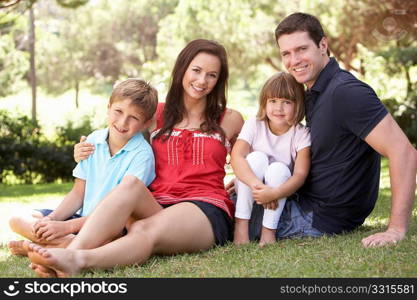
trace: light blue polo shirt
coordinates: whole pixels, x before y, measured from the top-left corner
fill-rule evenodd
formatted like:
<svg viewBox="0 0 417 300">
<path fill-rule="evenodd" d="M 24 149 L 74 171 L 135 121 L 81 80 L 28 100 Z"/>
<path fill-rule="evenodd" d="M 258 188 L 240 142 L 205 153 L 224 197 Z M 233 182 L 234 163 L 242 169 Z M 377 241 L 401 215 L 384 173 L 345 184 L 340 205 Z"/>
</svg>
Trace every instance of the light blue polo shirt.
<svg viewBox="0 0 417 300">
<path fill-rule="evenodd" d="M 92 155 L 78 164 L 73 171 L 73 176 L 82 179 L 86 181 L 85 194 L 82 208 L 80 213 L 83 217 L 89 215 L 103 198 L 127 175 L 132 175 L 136 177 L 140 180 L 147 186 L 155 179 L 155 162 L 153 152 L 151 147 L 146 141 L 141 133 L 134 135 L 123 148 L 111 157 L 107 139 L 109 130 L 107 128 L 92 132 L 87 138 L 87 142 L 91 143 L 95 145 L 95 150 Z"/>
</svg>

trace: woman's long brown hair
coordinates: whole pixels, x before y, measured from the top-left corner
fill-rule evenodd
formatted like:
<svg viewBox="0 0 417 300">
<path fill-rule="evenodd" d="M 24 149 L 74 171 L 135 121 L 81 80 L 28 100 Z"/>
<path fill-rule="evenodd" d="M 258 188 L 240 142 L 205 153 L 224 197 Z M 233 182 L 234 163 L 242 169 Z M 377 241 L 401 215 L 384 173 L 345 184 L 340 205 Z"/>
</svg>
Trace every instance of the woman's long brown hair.
<svg viewBox="0 0 417 300">
<path fill-rule="evenodd" d="M 198 39 L 190 42 L 186 46 L 180 53 L 176 61 L 172 74 L 171 86 L 167 94 L 163 114 L 164 122 L 162 127 L 158 133 L 154 138 L 158 138 L 164 134 L 168 133 L 166 140 L 171 134 L 175 125 L 182 121 L 186 111 L 184 104 L 184 91 L 182 83 L 184 75 L 192 60 L 200 53 L 205 53 L 213 55 L 219 58 L 221 65 L 219 77 L 217 82 L 213 89 L 207 96 L 207 101 L 204 113 L 204 121 L 199 128 L 203 132 L 211 134 L 216 132 L 220 133 L 223 141 L 225 140 L 225 134 L 219 123 L 221 116 L 225 111 L 227 102 L 225 92 L 226 94 L 227 82 L 229 73 L 228 68 L 227 56 L 225 48 L 217 42 L 203 39 Z"/>
</svg>

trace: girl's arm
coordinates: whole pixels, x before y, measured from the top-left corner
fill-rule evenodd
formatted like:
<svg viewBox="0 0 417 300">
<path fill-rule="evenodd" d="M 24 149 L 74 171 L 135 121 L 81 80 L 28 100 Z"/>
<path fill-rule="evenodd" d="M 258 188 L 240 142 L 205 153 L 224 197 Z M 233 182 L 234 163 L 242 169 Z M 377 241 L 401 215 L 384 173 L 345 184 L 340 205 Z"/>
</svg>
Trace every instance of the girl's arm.
<svg viewBox="0 0 417 300">
<path fill-rule="evenodd" d="M 250 151 L 250 144 L 243 140 L 238 139 L 233 147 L 231 155 L 231 164 L 235 174 L 238 179 L 247 185 L 253 190 L 256 185 L 262 184 L 262 180 L 259 179 L 254 173 L 247 162 L 246 157 Z"/>
<path fill-rule="evenodd" d="M 269 187 L 263 184 L 256 187 L 253 193 L 254 199 L 259 204 L 265 204 L 278 199 L 290 196 L 300 188 L 304 183 L 306 179 L 310 169 L 310 165 L 311 161 L 310 156 L 310 147 L 306 147 L 297 152 L 294 166 L 293 175 L 285 182 L 281 185 L 277 187 Z"/>
</svg>

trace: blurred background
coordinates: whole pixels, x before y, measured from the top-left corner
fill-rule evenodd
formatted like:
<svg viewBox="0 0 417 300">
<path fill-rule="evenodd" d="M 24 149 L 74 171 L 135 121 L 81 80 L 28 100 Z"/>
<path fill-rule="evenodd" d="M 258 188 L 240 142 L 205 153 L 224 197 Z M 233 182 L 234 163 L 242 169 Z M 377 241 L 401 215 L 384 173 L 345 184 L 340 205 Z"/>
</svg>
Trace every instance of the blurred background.
<svg viewBox="0 0 417 300">
<path fill-rule="evenodd" d="M 258 93 L 264 82 L 275 72 L 284 70 L 274 38 L 274 31 L 278 23 L 288 14 L 298 11 L 306 12 L 318 16 L 328 36 L 331 53 L 343 67 L 371 86 L 390 111 L 415 146 L 417 142 L 417 0 L 298 0 L 293 1 L 275 0 L 72 0 L 0 0 L 0 182 L 5 184 L 67 181 L 72 180 L 72 148 L 81 135 L 88 135 L 92 130 L 105 126 L 106 107 L 113 84 L 129 77 L 139 77 L 147 80 L 158 89 L 160 100 L 164 101 L 175 59 L 186 43 L 195 38 L 213 39 L 223 44 L 228 52 L 230 75 L 228 98 L 229 107 L 239 110 L 245 118 L 256 113 Z"/>
</svg>

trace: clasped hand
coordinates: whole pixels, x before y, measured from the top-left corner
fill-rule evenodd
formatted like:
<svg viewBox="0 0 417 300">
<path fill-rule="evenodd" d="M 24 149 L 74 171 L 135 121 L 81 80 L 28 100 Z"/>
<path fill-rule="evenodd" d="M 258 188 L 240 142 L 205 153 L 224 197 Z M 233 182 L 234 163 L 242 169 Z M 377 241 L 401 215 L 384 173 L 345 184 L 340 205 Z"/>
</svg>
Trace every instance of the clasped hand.
<svg viewBox="0 0 417 300">
<path fill-rule="evenodd" d="M 265 208 L 263 209 L 268 209 L 275 210 L 278 206 L 278 200 L 275 195 L 273 188 L 270 187 L 264 184 L 257 184 L 252 187 L 252 194 L 254 199 L 256 203 L 261 205 Z"/>
<path fill-rule="evenodd" d="M 68 234 L 67 230 L 67 226 L 66 226 L 64 221 L 55 221 L 46 216 L 36 222 L 33 226 L 33 232 L 36 237 L 40 240 L 51 241 L 55 239 L 60 238 Z"/>
</svg>

